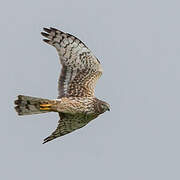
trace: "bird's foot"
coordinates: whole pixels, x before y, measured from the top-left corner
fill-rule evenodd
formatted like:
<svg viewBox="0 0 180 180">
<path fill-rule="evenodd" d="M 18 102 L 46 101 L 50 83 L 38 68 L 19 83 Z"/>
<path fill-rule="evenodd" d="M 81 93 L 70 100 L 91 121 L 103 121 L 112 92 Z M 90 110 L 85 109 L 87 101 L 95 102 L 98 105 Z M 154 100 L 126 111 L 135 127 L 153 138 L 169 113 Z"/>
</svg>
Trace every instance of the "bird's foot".
<svg viewBox="0 0 180 180">
<path fill-rule="evenodd" d="M 40 104 L 40 110 L 46 111 L 51 110 L 51 108 L 52 104 Z"/>
</svg>

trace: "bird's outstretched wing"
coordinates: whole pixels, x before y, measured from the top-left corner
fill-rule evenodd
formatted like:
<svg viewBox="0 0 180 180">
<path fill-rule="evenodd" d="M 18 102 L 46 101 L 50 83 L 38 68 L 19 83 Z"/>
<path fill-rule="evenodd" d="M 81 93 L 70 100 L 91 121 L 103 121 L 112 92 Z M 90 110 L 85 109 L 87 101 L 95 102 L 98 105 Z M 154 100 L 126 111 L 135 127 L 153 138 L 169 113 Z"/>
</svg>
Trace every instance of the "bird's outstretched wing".
<svg viewBox="0 0 180 180">
<path fill-rule="evenodd" d="M 62 63 L 62 68 L 59 80 L 58 88 L 59 92 L 59 94 L 58 98 L 64 97 L 90 97 L 94 96 L 94 90 L 97 79 L 98 80 L 102 73 L 102 69 L 99 61 L 86 46 L 83 42 L 74 36 L 63 32 L 54 28 L 44 28 L 44 32 L 40 33 L 48 39 L 44 39 L 45 42 L 53 46 L 57 49 L 60 59 L 61 65 Z"/>
<path fill-rule="evenodd" d="M 79 114 L 74 114 L 76 115 L 69 114 L 59 113 L 60 119 L 58 123 L 58 127 L 56 129 L 51 135 L 44 139 L 44 140 L 43 144 L 48 142 L 54 139 L 72 132 L 73 131 L 83 127 L 84 126 L 91 120 L 89 119 L 83 118 L 85 117 Z"/>
</svg>

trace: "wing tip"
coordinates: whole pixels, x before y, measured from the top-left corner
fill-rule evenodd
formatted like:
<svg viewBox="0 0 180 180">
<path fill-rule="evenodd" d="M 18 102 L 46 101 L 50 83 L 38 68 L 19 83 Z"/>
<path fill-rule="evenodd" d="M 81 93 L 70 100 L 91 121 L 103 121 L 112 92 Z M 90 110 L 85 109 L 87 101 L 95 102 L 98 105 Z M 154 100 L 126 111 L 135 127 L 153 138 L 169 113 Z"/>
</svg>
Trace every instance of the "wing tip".
<svg viewBox="0 0 180 180">
<path fill-rule="evenodd" d="M 49 136 L 48 137 L 44 139 L 42 144 L 44 144 L 56 138 L 53 138 L 55 137 Z"/>
<path fill-rule="evenodd" d="M 45 32 L 50 33 L 52 31 L 49 29 L 44 27 L 43 29 Z"/>
<path fill-rule="evenodd" d="M 45 141 L 41 144 L 44 144 L 48 142 L 49 141 Z"/>
<path fill-rule="evenodd" d="M 50 44 L 50 40 L 46 39 L 43 39 L 44 42 L 48 44 Z"/>
<path fill-rule="evenodd" d="M 61 31 L 57 29 L 55 29 L 57 28 L 50 27 L 51 30 L 56 31 Z"/>
<path fill-rule="evenodd" d="M 44 31 L 49 33 L 53 31 L 61 31 L 53 27 L 48 27 L 50 28 L 43 27 L 43 29 Z"/>
<path fill-rule="evenodd" d="M 49 36 L 49 34 L 44 32 L 41 32 L 41 35 L 48 38 Z"/>
</svg>

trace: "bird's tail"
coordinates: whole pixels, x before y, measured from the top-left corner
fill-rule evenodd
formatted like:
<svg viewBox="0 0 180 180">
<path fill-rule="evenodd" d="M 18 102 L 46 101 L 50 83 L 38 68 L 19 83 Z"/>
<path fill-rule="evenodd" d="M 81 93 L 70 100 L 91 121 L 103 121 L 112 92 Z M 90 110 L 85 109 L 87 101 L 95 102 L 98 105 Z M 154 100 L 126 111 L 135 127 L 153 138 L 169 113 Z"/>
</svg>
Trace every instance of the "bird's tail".
<svg viewBox="0 0 180 180">
<path fill-rule="evenodd" d="M 52 107 L 54 103 L 54 101 L 52 100 L 40 98 L 33 97 L 27 96 L 19 95 L 17 100 L 14 101 L 16 102 L 14 102 L 16 106 L 15 109 L 17 111 L 18 115 L 28 115 L 44 113 L 53 111 Z"/>
</svg>

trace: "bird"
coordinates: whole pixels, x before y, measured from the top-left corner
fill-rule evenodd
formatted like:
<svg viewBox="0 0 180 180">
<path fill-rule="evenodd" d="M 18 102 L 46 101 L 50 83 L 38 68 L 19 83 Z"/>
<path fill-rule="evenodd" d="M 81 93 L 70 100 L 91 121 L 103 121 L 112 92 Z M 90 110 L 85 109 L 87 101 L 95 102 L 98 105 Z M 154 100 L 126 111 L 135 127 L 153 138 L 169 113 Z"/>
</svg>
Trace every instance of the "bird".
<svg viewBox="0 0 180 180">
<path fill-rule="evenodd" d="M 100 62 L 91 51 L 81 40 L 74 36 L 68 33 L 62 31 L 55 28 L 49 27 L 51 28 L 43 28 L 41 35 L 46 38 L 42 40 L 56 49 L 59 56 L 60 62 L 62 66 L 60 76 L 58 82 L 58 95 L 57 99 L 47 99 L 22 95 L 18 95 L 16 100 L 14 101 L 15 105 L 15 109 L 20 116 L 38 114 L 50 112 L 54 112 L 59 113 L 60 120 L 58 121 L 58 125 L 54 132 L 46 138 L 44 139 L 43 144 L 65 135 L 83 127 L 103 113 L 110 110 L 110 105 L 106 102 L 96 98 L 94 94 L 96 82 L 101 76 L 103 71 Z"/>
</svg>

